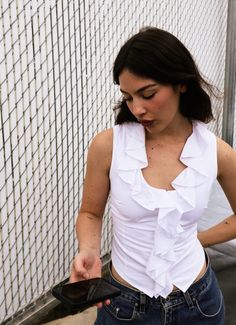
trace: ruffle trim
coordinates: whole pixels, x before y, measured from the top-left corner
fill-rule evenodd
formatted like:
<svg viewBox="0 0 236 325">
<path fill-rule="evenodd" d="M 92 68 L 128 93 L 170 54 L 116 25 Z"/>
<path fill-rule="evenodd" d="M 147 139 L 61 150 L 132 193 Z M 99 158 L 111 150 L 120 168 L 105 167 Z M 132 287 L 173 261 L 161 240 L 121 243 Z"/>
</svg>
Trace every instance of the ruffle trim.
<svg viewBox="0 0 236 325">
<path fill-rule="evenodd" d="M 153 188 L 144 182 L 141 169 L 146 168 L 148 164 L 145 146 L 145 132 L 143 126 L 135 123 L 129 124 L 129 131 L 126 148 L 119 159 L 118 173 L 121 179 L 130 186 L 131 196 L 137 203 L 146 209 L 152 211 L 157 214 L 156 222 L 154 246 L 149 257 L 146 268 L 146 273 L 154 280 L 155 286 L 154 291 L 156 296 L 160 295 L 166 298 L 173 289 L 173 286 L 169 271 L 176 259 L 174 248 L 176 240 L 183 231 L 181 224 L 181 218 L 182 214 L 195 208 L 196 188 L 200 185 L 205 182 L 208 176 L 204 167 L 204 152 L 207 148 L 207 141 L 208 131 L 203 123 L 197 122 L 193 122 L 193 132 L 187 140 L 180 157 L 180 161 L 187 166 L 172 182 L 173 191 L 169 191 Z"/>
</svg>

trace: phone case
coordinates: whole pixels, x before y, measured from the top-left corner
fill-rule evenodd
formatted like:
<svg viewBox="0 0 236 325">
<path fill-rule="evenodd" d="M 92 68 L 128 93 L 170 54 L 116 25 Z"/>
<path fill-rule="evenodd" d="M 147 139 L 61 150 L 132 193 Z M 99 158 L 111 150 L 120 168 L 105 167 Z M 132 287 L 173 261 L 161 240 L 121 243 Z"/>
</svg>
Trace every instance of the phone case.
<svg viewBox="0 0 236 325">
<path fill-rule="evenodd" d="M 91 306 L 98 302 L 101 302 L 119 295 L 121 293 L 120 289 L 113 285 L 103 278 L 92 278 L 94 279 L 85 280 L 74 283 L 65 284 L 55 286 L 52 290 L 52 294 L 59 300 L 64 304 L 68 306 L 73 309 L 78 309 Z"/>
</svg>

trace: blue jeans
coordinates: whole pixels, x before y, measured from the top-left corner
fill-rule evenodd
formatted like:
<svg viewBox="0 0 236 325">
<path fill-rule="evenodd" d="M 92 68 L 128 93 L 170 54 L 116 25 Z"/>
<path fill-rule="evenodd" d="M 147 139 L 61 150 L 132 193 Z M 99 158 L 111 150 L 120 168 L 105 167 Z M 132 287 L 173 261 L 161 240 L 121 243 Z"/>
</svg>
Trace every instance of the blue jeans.
<svg viewBox="0 0 236 325">
<path fill-rule="evenodd" d="M 165 299 L 161 297 L 155 298 L 151 298 L 141 292 L 125 286 L 118 282 L 110 274 L 109 279 L 110 282 L 120 288 L 122 292 L 120 296 L 111 299 L 111 304 L 98 309 L 97 319 L 94 325 L 125 325 L 129 324 L 138 325 L 182 325 L 186 324 L 195 325 L 224 325 L 224 318 L 225 310 L 223 297 L 215 275 L 208 260 L 207 270 L 202 278 L 190 286 L 190 288 L 184 293 L 179 290 L 174 291 Z"/>
</svg>

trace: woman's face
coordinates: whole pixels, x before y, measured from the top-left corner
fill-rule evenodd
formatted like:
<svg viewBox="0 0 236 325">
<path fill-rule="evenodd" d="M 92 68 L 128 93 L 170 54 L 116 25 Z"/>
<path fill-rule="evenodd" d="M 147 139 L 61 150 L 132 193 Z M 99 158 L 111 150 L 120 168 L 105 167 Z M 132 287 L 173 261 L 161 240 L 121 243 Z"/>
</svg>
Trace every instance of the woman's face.
<svg viewBox="0 0 236 325">
<path fill-rule="evenodd" d="M 187 119 L 182 116 L 179 110 L 180 93 L 186 90 L 184 85 L 179 85 L 174 88 L 173 86 L 160 84 L 154 80 L 139 76 L 132 73 L 128 70 L 123 70 L 119 77 L 120 88 L 128 107 L 131 112 L 137 119 L 149 132 L 154 133 L 163 131 L 167 128 L 172 127 L 176 128 L 176 126 L 181 125 L 181 121 Z"/>
</svg>

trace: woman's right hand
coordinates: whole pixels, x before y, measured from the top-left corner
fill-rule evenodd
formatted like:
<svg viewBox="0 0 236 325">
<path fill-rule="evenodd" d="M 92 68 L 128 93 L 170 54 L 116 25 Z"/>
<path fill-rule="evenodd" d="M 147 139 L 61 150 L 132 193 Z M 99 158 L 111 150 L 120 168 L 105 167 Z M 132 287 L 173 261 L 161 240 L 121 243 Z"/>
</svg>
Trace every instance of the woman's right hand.
<svg viewBox="0 0 236 325">
<path fill-rule="evenodd" d="M 102 263 L 100 259 L 97 255 L 92 252 L 88 251 L 80 251 L 75 257 L 72 263 L 71 273 L 69 282 L 70 281 L 72 283 L 92 278 L 101 277 Z M 110 300 L 108 298 L 106 301 L 97 303 L 96 305 L 99 309 L 100 308 L 105 304 L 110 304 Z"/>
<path fill-rule="evenodd" d="M 102 265 L 99 255 L 98 257 L 94 252 L 90 251 L 80 251 L 75 257 L 72 263 L 71 273 L 70 278 L 70 282 L 75 282 L 88 279 L 97 277 L 101 277 L 101 273 Z"/>
</svg>

